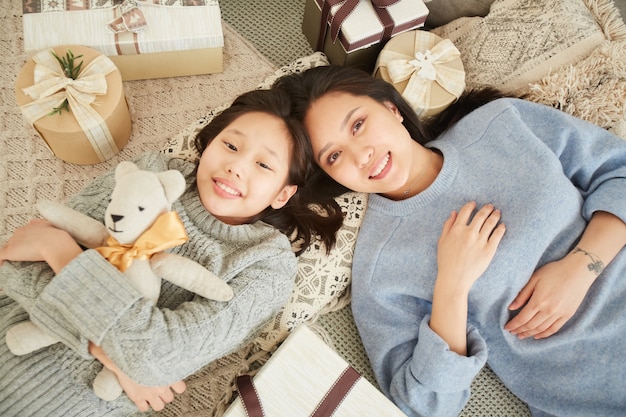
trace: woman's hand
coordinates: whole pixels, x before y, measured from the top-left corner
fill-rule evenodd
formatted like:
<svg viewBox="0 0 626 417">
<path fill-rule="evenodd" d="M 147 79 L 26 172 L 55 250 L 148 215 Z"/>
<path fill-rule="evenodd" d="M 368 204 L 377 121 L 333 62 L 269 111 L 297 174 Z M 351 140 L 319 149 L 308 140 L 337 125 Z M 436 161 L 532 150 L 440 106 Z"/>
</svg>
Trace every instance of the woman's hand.
<svg viewBox="0 0 626 417">
<path fill-rule="evenodd" d="M 438 271 L 434 289 L 430 327 L 436 333 L 448 344 L 450 350 L 460 355 L 467 355 L 467 337 L 468 294 L 472 286 L 489 265 L 505 232 L 505 227 L 500 222 L 500 212 L 491 205 L 486 205 L 475 213 L 476 206 L 474 202 L 466 203 L 458 212 L 453 212 L 444 224 L 438 247 Z"/>
<path fill-rule="evenodd" d="M 80 247 L 68 233 L 55 227 L 49 222 L 45 220 L 32 220 L 27 224 L 17 229 L 7 242 L 4 247 L 0 248 L 0 266 L 4 260 L 15 261 L 44 261 L 48 263 L 53 270 L 57 273 L 68 263 L 83 251 Z"/>
<path fill-rule="evenodd" d="M 460 288 L 468 292 L 474 283 L 488 267 L 505 232 L 504 224 L 499 223 L 501 215 L 499 210 L 495 210 L 492 204 L 485 205 L 475 213 L 476 202 L 469 202 L 462 207 L 458 213 L 453 212 L 445 223 L 438 245 L 438 280 L 442 279 L 449 280 L 456 288 Z"/>
<path fill-rule="evenodd" d="M 509 307 L 510 310 L 516 310 L 524 306 L 517 316 L 508 322 L 504 328 L 521 339 L 532 337 L 539 339 L 549 337 L 555 333 L 574 315 L 587 293 L 595 278 L 586 267 L 587 263 L 583 257 L 572 253 L 560 260 L 546 264 L 534 272 L 529 281 L 523 288 Z"/>
<path fill-rule="evenodd" d="M 134 403 L 140 411 L 145 412 L 151 408 L 155 411 L 159 411 L 163 410 L 166 404 L 173 401 L 175 393 L 179 394 L 185 392 L 186 386 L 184 381 L 179 381 L 169 386 L 153 387 L 144 386 L 137 383 L 132 380 L 118 369 L 114 371 L 122 388 L 126 394 Z"/>
<path fill-rule="evenodd" d="M 520 338 L 533 337 L 537 339 L 549 337 L 558 331 L 577 311 L 595 279 L 602 271 L 626 245 L 626 224 L 619 218 L 608 212 L 599 211 L 594 213 L 579 241 L 578 246 L 562 259 L 547 264 L 535 271 L 528 282 L 508 308 L 514 311 L 524 306 L 517 316 L 508 322 L 504 328 Z"/>
</svg>

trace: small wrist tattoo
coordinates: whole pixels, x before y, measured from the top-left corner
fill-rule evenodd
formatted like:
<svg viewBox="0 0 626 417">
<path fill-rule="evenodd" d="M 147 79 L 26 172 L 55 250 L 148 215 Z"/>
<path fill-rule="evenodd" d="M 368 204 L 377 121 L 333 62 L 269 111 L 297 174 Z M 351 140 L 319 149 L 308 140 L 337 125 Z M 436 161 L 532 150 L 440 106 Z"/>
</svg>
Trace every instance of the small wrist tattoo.
<svg viewBox="0 0 626 417">
<path fill-rule="evenodd" d="M 594 273 L 597 276 L 604 270 L 605 266 L 603 262 L 595 255 L 582 249 L 579 247 L 575 247 L 572 252 L 573 253 L 581 252 L 592 260 L 587 266 L 589 271 Z"/>
</svg>

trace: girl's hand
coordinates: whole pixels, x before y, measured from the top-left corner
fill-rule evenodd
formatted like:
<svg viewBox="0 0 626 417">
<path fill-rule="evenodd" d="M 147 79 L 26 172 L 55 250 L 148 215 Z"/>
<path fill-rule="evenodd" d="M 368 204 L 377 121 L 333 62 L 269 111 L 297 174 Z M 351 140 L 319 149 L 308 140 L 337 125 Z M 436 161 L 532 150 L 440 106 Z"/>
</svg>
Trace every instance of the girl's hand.
<svg viewBox="0 0 626 417">
<path fill-rule="evenodd" d="M 89 352 L 117 377 L 119 383 L 126 394 L 142 412 L 146 412 L 151 408 L 156 411 L 160 411 L 164 408 L 166 403 L 170 403 L 174 398 L 174 393 L 183 393 L 186 388 L 184 381 L 179 381 L 171 385 L 165 386 L 153 387 L 141 385 L 131 379 L 110 359 L 101 347 L 90 341 L 88 345 Z"/>
<path fill-rule="evenodd" d="M 504 328 L 521 339 L 532 337 L 536 339 L 546 338 L 554 334 L 574 315 L 587 293 L 595 278 L 589 271 L 584 257 L 571 254 L 560 260 L 549 263 L 538 269 L 534 272 L 529 281 L 508 308 L 512 311 L 524 306 L 517 316 L 508 322 Z M 583 260 L 585 265 L 580 265 Z"/>
<path fill-rule="evenodd" d="M 56 228 L 46 220 L 32 220 L 27 224 L 17 229 L 7 242 L 4 247 L 0 248 L 0 266 L 4 260 L 15 261 L 44 261 L 48 263 L 53 270 L 57 273 L 68 263 L 75 257 L 82 252 L 81 248 L 67 232 Z"/>
<path fill-rule="evenodd" d="M 476 211 L 476 202 L 468 202 L 457 212 L 453 212 L 444 225 L 438 245 L 438 281 L 443 280 L 448 282 L 454 287 L 468 293 L 471 287 L 488 267 L 505 232 L 504 224 L 499 223 L 501 215 L 500 211 L 494 209 L 493 205 L 489 204 Z"/>
<path fill-rule="evenodd" d="M 115 372 L 119 382 L 127 396 L 133 401 L 140 411 L 145 412 L 151 408 L 155 411 L 159 411 L 163 410 L 166 404 L 173 401 L 175 393 L 179 394 L 185 392 L 186 386 L 184 381 L 179 381 L 169 386 L 155 387 L 150 387 L 141 385 L 133 381 L 118 369 Z"/>
</svg>

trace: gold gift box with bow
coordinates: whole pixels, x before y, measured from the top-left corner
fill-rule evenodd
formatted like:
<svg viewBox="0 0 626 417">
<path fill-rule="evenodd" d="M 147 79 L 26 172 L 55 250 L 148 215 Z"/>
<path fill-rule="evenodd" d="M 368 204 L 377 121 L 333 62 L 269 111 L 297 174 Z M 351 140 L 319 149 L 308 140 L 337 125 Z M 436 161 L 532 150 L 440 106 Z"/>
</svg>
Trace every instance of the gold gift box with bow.
<svg viewBox="0 0 626 417">
<path fill-rule="evenodd" d="M 459 51 L 450 40 L 441 38 L 429 32 L 422 30 L 415 30 L 398 35 L 391 39 L 385 46 L 379 55 L 374 70 L 374 76 L 390 82 L 412 106 L 420 117 L 431 116 L 442 111 L 452 103 L 463 93 L 465 86 L 465 74 Z"/>
<path fill-rule="evenodd" d="M 17 103 L 26 119 L 34 128 L 55 156 L 67 162 L 79 164 L 94 164 L 105 161 L 116 154 L 127 144 L 131 131 L 131 118 L 124 93 L 121 74 L 111 60 L 95 50 L 87 47 L 86 46 L 59 46 L 49 50 L 42 51 L 27 61 L 17 77 L 15 90 Z M 66 77 L 51 50 L 59 57 L 64 57 L 69 49 L 75 55 L 77 63 L 83 61 L 81 70 L 76 80 Z M 59 107 L 66 98 L 69 103 L 70 111 L 63 110 L 60 114 L 51 114 L 54 108 Z"/>
</svg>

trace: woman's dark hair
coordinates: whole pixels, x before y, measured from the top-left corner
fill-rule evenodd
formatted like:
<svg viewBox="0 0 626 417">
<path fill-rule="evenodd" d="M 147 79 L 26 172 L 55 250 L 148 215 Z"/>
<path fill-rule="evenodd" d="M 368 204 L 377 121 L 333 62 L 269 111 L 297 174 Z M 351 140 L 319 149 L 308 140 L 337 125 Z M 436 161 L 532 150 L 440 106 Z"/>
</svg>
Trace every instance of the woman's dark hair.
<svg viewBox="0 0 626 417">
<path fill-rule="evenodd" d="M 252 112 L 261 112 L 281 119 L 292 139 L 292 145 L 287 184 L 297 185 L 298 189 L 285 206 L 280 209 L 274 209 L 270 206 L 250 221 L 261 220 L 275 227 L 289 237 L 299 247 L 295 254 L 299 255 L 317 238 L 325 244 L 328 252 L 336 242 L 336 233 L 343 223 L 343 213 L 331 197 L 311 192 L 311 178 L 317 171 L 313 161 L 311 146 L 301 121 L 292 116 L 289 96 L 284 90 L 252 90 L 237 97 L 231 105 L 211 120 L 195 137 L 195 147 L 200 156 L 214 138 L 240 116 Z"/>
<path fill-rule="evenodd" d="M 299 73 L 285 75 L 276 81 L 272 89 L 285 91 L 290 95 L 292 106 L 292 115 L 302 122 L 307 112 L 313 103 L 326 94 L 337 92 L 345 93 L 355 96 L 367 96 L 381 103 L 388 101 L 395 104 L 403 118 L 403 124 L 413 139 L 423 145 L 434 139 L 474 109 L 495 99 L 508 96 L 495 88 L 488 88 L 466 92 L 454 103 L 444 111 L 434 116 L 420 120 L 413 108 L 391 84 L 381 79 L 375 78 L 365 71 L 352 67 L 345 67 L 333 65 L 316 67 Z M 328 195 L 337 196 L 349 190 L 334 181 L 319 168 L 314 176 L 315 188 L 321 193 Z"/>
</svg>

